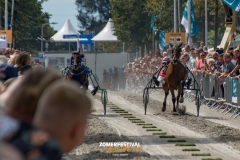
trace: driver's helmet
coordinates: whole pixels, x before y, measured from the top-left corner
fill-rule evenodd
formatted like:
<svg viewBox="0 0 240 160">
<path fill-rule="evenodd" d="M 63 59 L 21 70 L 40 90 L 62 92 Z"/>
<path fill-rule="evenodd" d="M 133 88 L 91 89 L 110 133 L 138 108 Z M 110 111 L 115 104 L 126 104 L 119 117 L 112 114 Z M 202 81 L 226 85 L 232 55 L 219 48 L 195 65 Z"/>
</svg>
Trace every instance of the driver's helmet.
<svg viewBox="0 0 240 160">
<path fill-rule="evenodd" d="M 162 63 L 164 65 L 166 65 L 170 63 L 170 58 L 166 56 L 166 57 L 163 58 Z"/>
</svg>

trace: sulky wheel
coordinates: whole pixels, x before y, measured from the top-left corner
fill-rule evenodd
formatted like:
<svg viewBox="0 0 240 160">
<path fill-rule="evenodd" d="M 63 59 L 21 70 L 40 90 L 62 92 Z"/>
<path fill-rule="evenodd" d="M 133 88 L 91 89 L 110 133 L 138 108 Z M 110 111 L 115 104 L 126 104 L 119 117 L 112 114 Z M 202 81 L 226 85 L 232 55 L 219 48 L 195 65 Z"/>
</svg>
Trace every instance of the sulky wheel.
<svg viewBox="0 0 240 160">
<path fill-rule="evenodd" d="M 147 89 L 144 93 L 143 102 L 144 100 L 144 113 L 146 116 L 147 106 L 148 102 L 148 98 L 149 94 L 148 96 L 148 91 Z"/>
<path fill-rule="evenodd" d="M 104 109 L 104 115 L 106 115 L 106 104 L 107 102 L 106 97 L 106 95 L 107 97 L 106 92 L 103 92 L 103 97 L 102 102 Z"/>
<path fill-rule="evenodd" d="M 200 95 L 201 94 L 197 93 L 196 100 L 197 114 L 197 116 L 199 116 L 200 104 Z"/>
</svg>

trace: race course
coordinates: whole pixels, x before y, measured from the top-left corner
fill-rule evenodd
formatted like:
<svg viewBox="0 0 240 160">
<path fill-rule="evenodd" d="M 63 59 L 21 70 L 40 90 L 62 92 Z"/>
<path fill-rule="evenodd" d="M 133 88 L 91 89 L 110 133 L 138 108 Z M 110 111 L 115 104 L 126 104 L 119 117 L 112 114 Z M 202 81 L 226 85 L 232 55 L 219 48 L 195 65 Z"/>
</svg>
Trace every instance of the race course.
<svg viewBox="0 0 240 160">
<path fill-rule="evenodd" d="M 157 159 L 166 160 L 170 159 L 175 160 L 179 160 L 183 159 L 190 160 L 196 159 L 197 160 L 208 159 L 238 160 L 240 156 L 240 133 L 239 118 L 231 118 L 230 115 L 225 115 L 213 109 L 212 110 L 207 107 L 201 106 L 200 113 L 200 117 L 196 117 L 196 107 L 193 102 L 189 102 L 185 100 L 184 105 L 186 105 L 187 110 L 187 114 L 182 116 L 171 114 L 172 106 L 167 106 L 167 111 L 163 113 L 161 109 L 163 97 L 163 93 L 159 92 L 151 94 L 147 112 L 147 115 L 144 115 L 143 103 L 141 94 L 137 94 L 122 92 L 118 92 L 108 91 L 108 96 L 107 115 L 103 117 L 103 107 L 97 96 L 93 98 L 94 110 L 89 118 L 89 122 L 85 140 L 82 145 L 78 147 L 68 155 L 65 155 L 64 159 Z M 142 146 L 142 152 L 138 153 L 112 154 L 106 153 L 105 147 L 99 147 L 99 142 L 139 142 Z M 171 104 L 169 97 L 169 104 Z M 138 123 L 133 123 L 135 121 Z"/>
</svg>

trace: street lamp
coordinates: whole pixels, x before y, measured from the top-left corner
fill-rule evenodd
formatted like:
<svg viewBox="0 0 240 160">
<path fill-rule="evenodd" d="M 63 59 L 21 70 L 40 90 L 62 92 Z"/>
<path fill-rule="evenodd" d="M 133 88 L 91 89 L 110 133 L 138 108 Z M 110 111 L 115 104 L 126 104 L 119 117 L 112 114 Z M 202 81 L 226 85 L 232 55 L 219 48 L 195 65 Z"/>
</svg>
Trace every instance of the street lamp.
<svg viewBox="0 0 240 160">
<path fill-rule="evenodd" d="M 43 28 L 45 25 L 54 24 L 58 24 L 55 22 L 51 22 L 53 23 L 46 23 L 42 25 L 41 30 L 41 52 L 43 52 Z"/>
</svg>

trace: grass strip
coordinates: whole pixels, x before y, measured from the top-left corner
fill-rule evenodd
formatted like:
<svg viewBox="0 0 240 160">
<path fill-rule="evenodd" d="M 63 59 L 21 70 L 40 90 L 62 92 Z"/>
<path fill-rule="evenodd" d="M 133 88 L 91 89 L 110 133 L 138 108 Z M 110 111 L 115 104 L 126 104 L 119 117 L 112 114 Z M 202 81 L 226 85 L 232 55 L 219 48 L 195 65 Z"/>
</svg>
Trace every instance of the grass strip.
<svg viewBox="0 0 240 160">
<path fill-rule="evenodd" d="M 196 148 L 186 148 L 182 149 L 182 151 L 200 151 L 200 149 Z"/>
<path fill-rule="evenodd" d="M 223 160 L 220 158 L 202 158 L 202 160 Z"/>
<path fill-rule="evenodd" d="M 136 125 L 148 125 L 149 126 L 154 124 L 150 124 L 140 123 Z"/>
<path fill-rule="evenodd" d="M 185 143 L 181 143 L 179 144 L 175 144 L 175 146 L 197 146 L 193 143 L 189 143 L 183 144 Z"/>
<path fill-rule="evenodd" d="M 118 109 L 114 109 L 113 111 L 118 112 L 120 111 L 121 112 L 126 110 Z"/>
<path fill-rule="evenodd" d="M 209 153 L 192 153 L 192 156 L 211 156 L 211 154 Z"/>
<path fill-rule="evenodd" d="M 177 139 L 173 140 L 168 140 L 168 142 L 186 142 L 186 140 L 180 139 Z"/>
<path fill-rule="evenodd" d="M 146 123 L 143 121 L 132 121 L 132 123 Z"/>
<path fill-rule="evenodd" d="M 152 135 L 166 135 L 168 133 L 164 132 L 154 132 L 156 133 L 152 133 Z"/>
<path fill-rule="evenodd" d="M 155 126 L 144 126 L 141 128 L 158 128 Z"/>
<path fill-rule="evenodd" d="M 148 129 L 145 131 L 163 131 L 160 129 Z"/>
<path fill-rule="evenodd" d="M 124 113 L 119 115 L 123 116 L 132 116 L 132 114 L 128 114 L 127 114 Z"/>
<path fill-rule="evenodd" d="M 126 111 L 116 111 L 116 113 L 129 113 Z"/>
<path fill-rule="evenodd" d="M 118 107 L 110 107 L 110 109 L 121 109 Z"/>
<path fill-rule="evenodd" d="M 107 107 L 119 107 L 116 105 L 107 105 Z"/>
<path fill-rule="evenodd" d="M 163 135 L 159 136 L 159 138 L 175 138 L 175 136 L 173 135 Z"/>
<path fill-rule="evenodd" d="M 122 118 L 135 118 L 137 117 L 131 116 L 125 116 Z"/>
<path fill-rule="evenodd" d="M 140 120 L 142 119 L 136 118 L 130 118 L 127 120 Z"/>
</svg>

